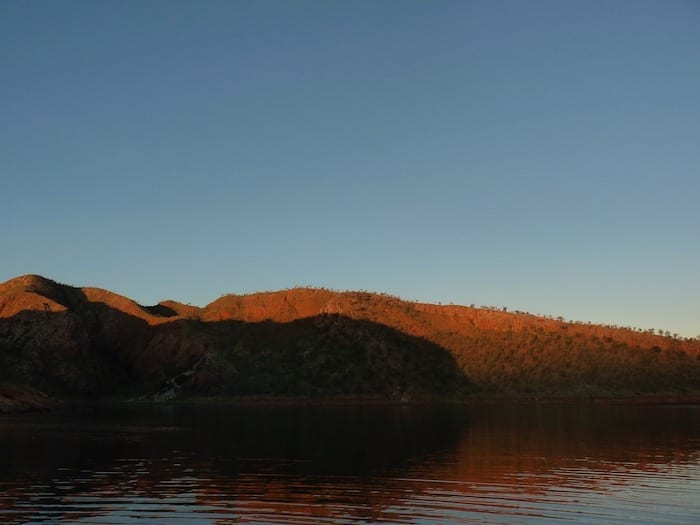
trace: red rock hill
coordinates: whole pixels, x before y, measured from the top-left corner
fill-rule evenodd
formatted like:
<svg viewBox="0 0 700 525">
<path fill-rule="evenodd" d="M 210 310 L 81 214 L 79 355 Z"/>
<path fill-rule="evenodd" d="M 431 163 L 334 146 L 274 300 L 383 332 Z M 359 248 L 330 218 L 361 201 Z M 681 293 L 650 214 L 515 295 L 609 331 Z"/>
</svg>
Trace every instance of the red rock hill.
<svg viewBox="0 0 700 525">
<path fill-rule="evenodd" d="M 540 395 L 607 395 L 649 393 L 686 393 L 700 391 L 700 341 L 675 338 L 628 329 L 570 322 L 527 314 L 493 309 L 416 303 L 381 294 L 302 288 L 246 295 L 225 295 L 202 309 L 168 300 L 147 308 L 107 290 L 66 286 L 31 274 L 0 283 L 0 380 L 29 386 L 62 395 L 99 395 L 152 392 L 229 395 L 364 395 L 388 397 L 429 396 L 461 396 L 469 392 Z"/>
</svg>

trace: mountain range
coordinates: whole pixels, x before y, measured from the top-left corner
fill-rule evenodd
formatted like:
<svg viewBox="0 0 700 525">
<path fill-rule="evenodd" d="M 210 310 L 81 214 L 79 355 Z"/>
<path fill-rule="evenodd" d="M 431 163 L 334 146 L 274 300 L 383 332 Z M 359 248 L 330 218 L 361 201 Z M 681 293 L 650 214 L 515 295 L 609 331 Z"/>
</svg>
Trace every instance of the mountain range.
<svg viewBox="0 0 700 525">
<path fill-rule="evenodd" d="M 303 288 L 244 295 L 225 295 L 202 308 L 171 301 L 145 307 L 126 297 L 98 288 L 68 286 L 34 274 L 0 283 L 0 410 L 40 405 L 67 398 L 136 398 L 162 400 L 183 397 L 244 397 L 410 399 L 463 399 L 472 396 L 588 397 L 700 393 L 700 341 L 634 329 L 575 322 L 497 308 L 416 303 L 384 294 Z"/>
</svg>

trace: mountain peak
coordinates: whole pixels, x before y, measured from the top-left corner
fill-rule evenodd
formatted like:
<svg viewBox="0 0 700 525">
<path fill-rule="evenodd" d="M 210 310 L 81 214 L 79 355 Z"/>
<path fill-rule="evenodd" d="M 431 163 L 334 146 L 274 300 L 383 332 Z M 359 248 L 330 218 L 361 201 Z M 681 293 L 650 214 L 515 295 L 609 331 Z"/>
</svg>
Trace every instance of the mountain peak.
<svg viewBox="0 0 700 525">
<path fill-rule="evenodd" d="M 0 293 L 14 288 L 23 288 L 27 289 L 32 288 L 39 289 L 59 285 L 54 281 L 37 274 L 28 274 L 13 278 L 5 282 L 0 284 Z"/>
<path fill-rule="evenodd" d="M 0 284 L 0 294 L 4 294 L 10 292 L 27 292 L 37 294 L 62 304 L 64 304 L 67 295 L 69 295 L 74 288 L 70 286 L 62 284 L 37 274 L 29 274 L 17 277 Z"/>
</svg>

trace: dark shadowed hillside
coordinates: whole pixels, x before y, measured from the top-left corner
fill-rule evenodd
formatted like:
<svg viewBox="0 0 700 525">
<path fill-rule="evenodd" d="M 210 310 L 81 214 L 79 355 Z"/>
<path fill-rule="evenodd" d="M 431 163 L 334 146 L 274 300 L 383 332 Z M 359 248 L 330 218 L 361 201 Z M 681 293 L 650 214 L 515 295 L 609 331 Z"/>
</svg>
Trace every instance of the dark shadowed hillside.
<svg viewBox="0 0 700 525">
<path fill-rule="evenodd" d="M 23 387 L 32 399 L 43 392 L 60 397 L 143 395 L 164 399 L 179 395 L 332 397 L 337 396 L 362 396 L 388 398 L 459 398 L 472 393 L 523 395 L 590 395 L 679 394 L 700 392 L 700 342 L 626 329 L 575 323 L 494 309 L 419 304 L 384 295 L 303 288 L 241 296 L 225 295 L 202 309 L 168 300 L 148 308 L 106 290 L 62 285 L 38 276 L 23 276 L 0 285 L 0 387 L 0 406 L 5 391 L 19 400 Z"/>
<path fill-rule="evenodd" d="M 462 371 L 479 392 L 552 395 L 600 395 L 672 392 L 700 389 L 700 340 L 688 340 L 628 329 L 580 323 L 573 323 L 522 313 L 513 313 L 501 310 L 450 305 L 442 306 L 409 302 L 385 295 L 362 292 L 341 293 L 315 289 L 294 289 L 286 291 L 239 296 L 225 296 L 205 307 L 201 315 L 204 320 L 230 319 L 253 321 L 265 319 L 283 321 L 313 315 L 318 312 L 331 312 L 351 318 L 378 322 L 409 335 L 426 339 L 444 348 L 454 357 Z"/>
</svg>

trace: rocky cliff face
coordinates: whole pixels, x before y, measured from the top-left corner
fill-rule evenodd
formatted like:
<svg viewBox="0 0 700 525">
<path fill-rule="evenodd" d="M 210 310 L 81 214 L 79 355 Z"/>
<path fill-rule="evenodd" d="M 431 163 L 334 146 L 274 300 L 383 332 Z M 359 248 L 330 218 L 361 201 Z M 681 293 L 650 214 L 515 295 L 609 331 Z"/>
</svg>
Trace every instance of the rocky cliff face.
<svg viewBox="0 0 700 525">
<path fill-rule="evenodd" d="M 398 398 L 419 397 L 458 397 L 474 391 L 533 395 L 700 392 L 699 342 L 613 328 L 558 321 L 530 315 L 490 309 L 418 304 L 379 294 L 298 289 L 242 296 L 226 295 L 202 309 L 170 301 L 147 307 L 103 289 L 65 286 L 39 276 L 24 276 L 0 284 L 0 385 L 18 385 L 57 396 L 155 395 L 165 398 L 184 393 L 200 395 L 279 395 L 312 396 L 362 395 Z"/>
<path fill-rule="evenodd" d="M 177 350 L 168 349 L 168 360 L 156 366 L 149 365 L 148 353 L 151 345 L 163 332 L 158 325 L 165 317 L 153 314 L 129 299 L 105 291 L 88 288 L 82 289 L 61 285 L 38 276 L 25 276 L 0 284 L 0 354 L 1 380 L 25 384 L 56 395 L 82 396 L 107 395 L 140 383 L 147 385 L 163 379 L 171 362 L 177 366 L 180 356 Z"/>
</svg>

